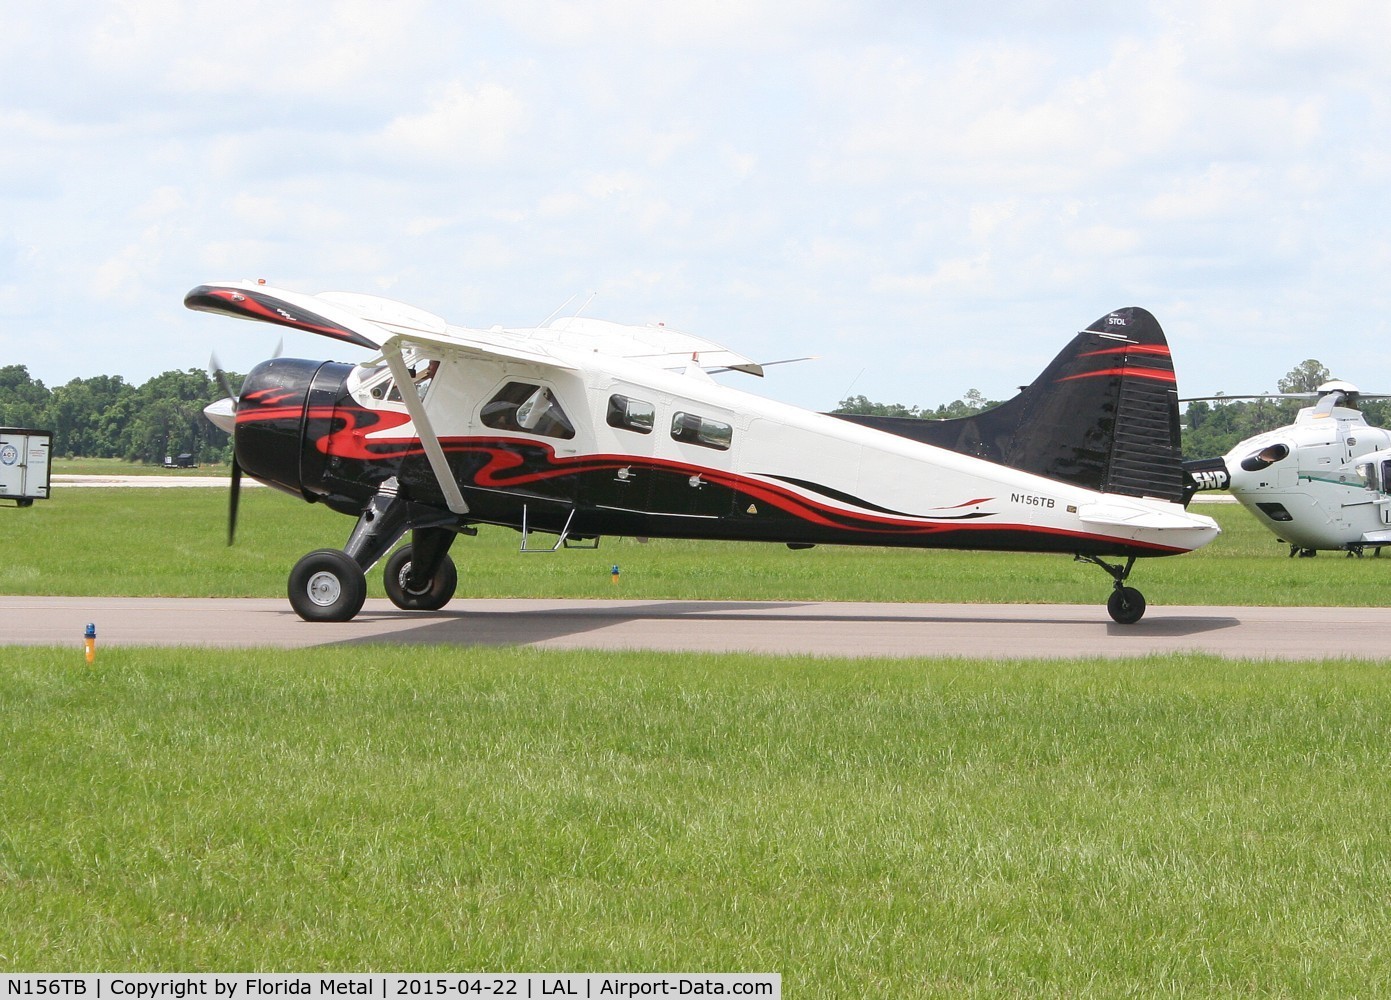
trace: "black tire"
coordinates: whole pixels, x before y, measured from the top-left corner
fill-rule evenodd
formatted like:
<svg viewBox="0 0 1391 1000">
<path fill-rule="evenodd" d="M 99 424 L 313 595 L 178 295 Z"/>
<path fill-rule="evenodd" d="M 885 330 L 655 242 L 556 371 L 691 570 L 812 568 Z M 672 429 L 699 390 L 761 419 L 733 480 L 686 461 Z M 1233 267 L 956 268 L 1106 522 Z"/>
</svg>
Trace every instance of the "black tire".
<svg viewBox="0 0 1391 1000">
<path fill-rule="evenodd" d="M 1142 594 L 1136 589 L 1128 587 L 1120 587 L 1113 591 L 1107 602 L 1107 610 L 1114 621 L 1120 624 L 1134 624 L 1142 618 L 1146 609 L 1146 602 Z"/>
<path fill-rule="evenodd" d="M 367 591 L 365 574 L 353 559 L 340 550 L 322 549 L 307 554 L 293 567 L 288 580 L 288 597 L 293 608 L 303 620 L 318 622 L 345 622 L 351 620 L 362 608 Z"/>
<path fill-rule="evenodd" d="M 393 604 L 404 610 L 423 610 L 432 611 L 442 609 L 454 596 L 458 582 L 457 570 L 451 558 L 446 554 L 426 589 L 422 591 L 410 591 L 405 584 L 411 567 L 412 546 L 406 545 L 392 554 L 385 565 L 383 582 L 386 593 Z"/>
</svg>

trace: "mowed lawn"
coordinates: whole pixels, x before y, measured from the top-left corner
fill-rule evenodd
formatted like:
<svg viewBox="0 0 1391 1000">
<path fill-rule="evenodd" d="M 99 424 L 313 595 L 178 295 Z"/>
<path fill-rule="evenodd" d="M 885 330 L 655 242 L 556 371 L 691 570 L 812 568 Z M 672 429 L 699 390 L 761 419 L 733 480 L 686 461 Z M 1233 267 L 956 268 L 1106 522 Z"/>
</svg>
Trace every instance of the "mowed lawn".
<svg viewBox="0 0 1391 1000">
<path fill-rule="evenodd" d="M 0 649 L 4 779 L 0 784 L 0 966 L 7 970 L 234 970 L 777 971 L 794 997 L 1386 996 L 1391 985 L 1391 812 L 1389 805 L 1391 686 L 1381 663 L 1236 663 L 1196 655 L 1135 661 L 1007 662 L 846 660 L 392 647 L 269 651 L 103 649 L 92 667 L 73 649 Z"/>
</svg>

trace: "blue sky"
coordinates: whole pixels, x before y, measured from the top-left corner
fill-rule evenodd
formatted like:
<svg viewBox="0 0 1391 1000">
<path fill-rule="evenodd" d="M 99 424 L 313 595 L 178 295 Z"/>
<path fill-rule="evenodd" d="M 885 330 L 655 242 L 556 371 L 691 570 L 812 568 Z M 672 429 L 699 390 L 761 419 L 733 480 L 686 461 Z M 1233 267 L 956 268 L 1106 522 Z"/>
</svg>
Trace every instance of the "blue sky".
<svg viewBox="0 0 1391 1000">
<path fill-rule="evenodd" d="M 1117 306 L 1144 305 L 1168 331 L 1183 394 L 1271 390 L 1285 372 L 1311 356 L 1366 390 L 1388 390 L 1391 146 L 1391 6 L 1373 2 L 942 3 L 724 0 L 673 6 L 614 0 L 556 2 L 84 3 L 7 4 L 0 49 L 0 364 L 24 364 L 48 385 L 113 373 L 137 383 L 163 370 L 204 366 L 211 351 L 239 371 L 273 351 L 280 331 L 183 310 L 182 294 L 203 281 L 259 277 L 301 291 L 344 289 L 393 296 L 468 326 L 535 325 L 570 300 L 588 315 L 623 322 L 664 322 L 765 361 L 814 354 L 819 360 L 726 381 L 787 401 L 824 410 L 851 393 L 882 401 L 936 406 L 975 388 L 1001 399 L 1032 378 L 1073 333 Z M 349 347 L 292 334 L 286 354 L 362 361 Z"/>
</svg>

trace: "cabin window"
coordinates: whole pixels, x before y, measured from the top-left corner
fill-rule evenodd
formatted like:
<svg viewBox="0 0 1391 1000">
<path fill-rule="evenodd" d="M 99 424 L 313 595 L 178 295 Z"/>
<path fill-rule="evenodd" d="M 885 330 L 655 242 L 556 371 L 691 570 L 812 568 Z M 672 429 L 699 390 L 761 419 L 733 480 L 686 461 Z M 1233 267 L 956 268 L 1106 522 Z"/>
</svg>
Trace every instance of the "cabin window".
<svg viewBox="0 0 1391 1000">
<path fill-rule="evenodd" d="M 500 430 L 524 432 L 550 437 L 569 439 L 575 436 L 574 427 L 549 388 L 528 383 L 509 382 L 482 407 L 481 420 L 488 427 Z"/>
<path fill-rule="evenodd" d="M 730 424 L 714 420 L 695 414 L 676 412 L 673 417 L 671 433 L 672 438 L 680 442 L 721 450 L 729 450 L 732 440 L 732 428 Z"/>
<path fill-rule="evenodd" d="M 1377 475 L 1378 470 L 1375 464 L 1371 463 L 1361 463 L 1356 466 L 1356 472 L 1366 489 L 1376 491 L 1380 490 L 1381 484 Z"/>
<path fill-rule="evenodd" d="M 652 431 L 655 421 L 655 408 L 651 403 L 616 394 L 609 398 L 607 416 L 608 425 L 616 428 L 629 430 L 646 435 Z"/>
</svg>

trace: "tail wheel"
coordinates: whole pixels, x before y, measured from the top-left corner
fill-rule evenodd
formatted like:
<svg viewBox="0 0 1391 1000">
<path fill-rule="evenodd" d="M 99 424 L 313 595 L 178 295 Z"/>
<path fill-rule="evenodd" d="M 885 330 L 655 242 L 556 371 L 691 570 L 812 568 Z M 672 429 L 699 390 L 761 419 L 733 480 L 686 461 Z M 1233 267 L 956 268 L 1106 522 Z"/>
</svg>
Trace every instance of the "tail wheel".
<svg viewBox="0 0 1391 1000">
<path fill-rule="evenodd" d="M 293 567 L 288 580 L 288 598 L 296 613 L 305 621 L 328 622 L 343 622 L 351 620 L 362 608 L 367 592 L 365 574 L 353 559 L 340 550 L 322 549 L 307 554 Z"/>
<path fill-rule="evenodd" d="M 1134 624 L 1142 618 L 1146 609 L 1146 602 L 1143 596 L 1137 589 L 1123 586 L 1115 589 L 1109 598 L 1107 604 L 1108 611 L 1113 620 L 1120 624 Z"/>
<path fill-rule="evenodd" d="M 384 585 L 387 596 L 397 607 L 406 610 L 437 610 L 445 606 L 454 596 L 457 585 L 457 570 L 451 558 L 446 554 L 425 588 L 411 590 L 407 582 L 411 568 L 412 546 L 406 545 L 399 549 L 388 559 L 384 571 Z"/>
</svg>

